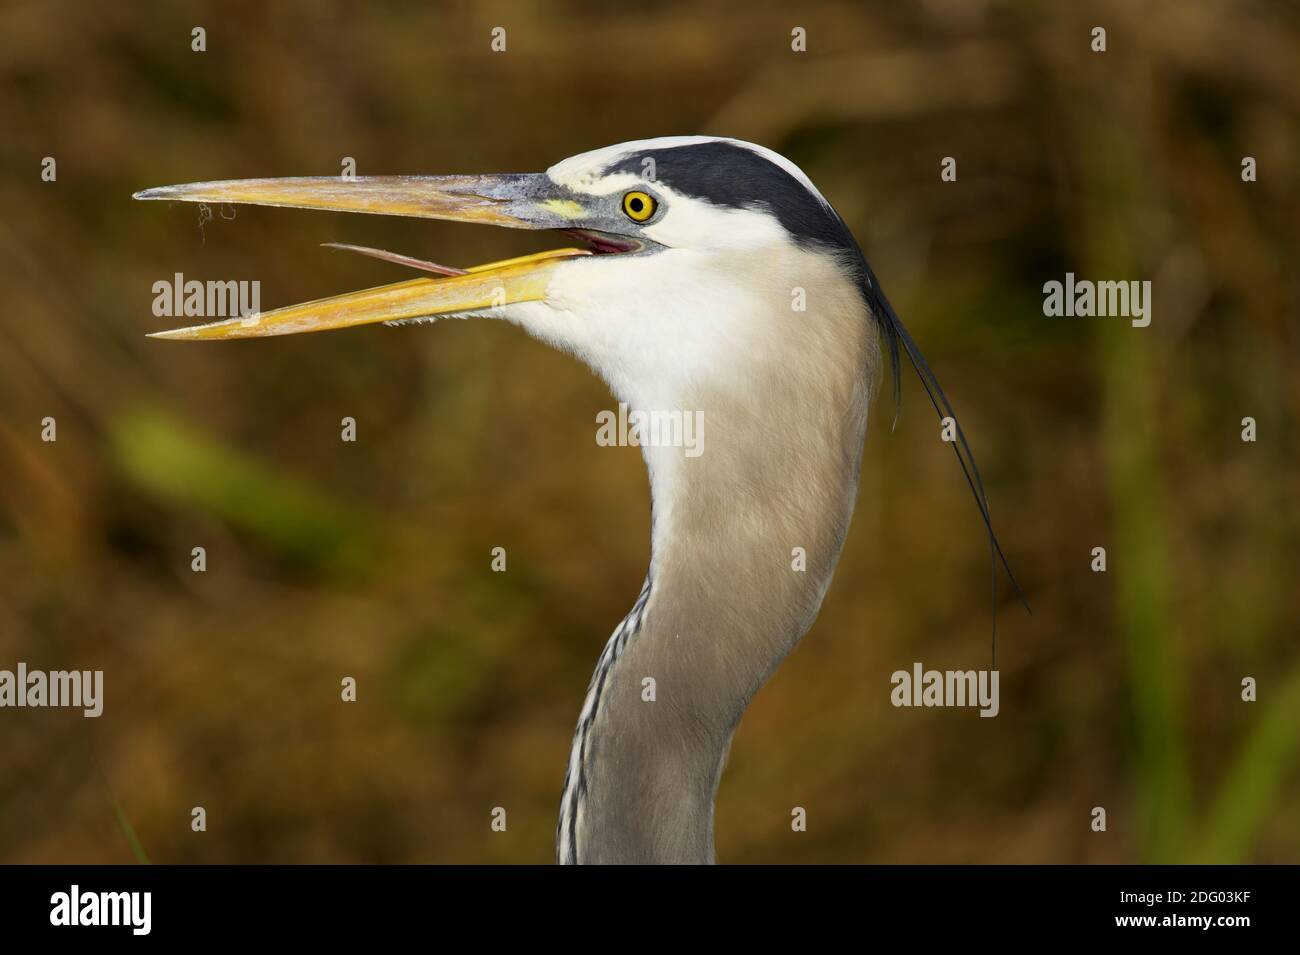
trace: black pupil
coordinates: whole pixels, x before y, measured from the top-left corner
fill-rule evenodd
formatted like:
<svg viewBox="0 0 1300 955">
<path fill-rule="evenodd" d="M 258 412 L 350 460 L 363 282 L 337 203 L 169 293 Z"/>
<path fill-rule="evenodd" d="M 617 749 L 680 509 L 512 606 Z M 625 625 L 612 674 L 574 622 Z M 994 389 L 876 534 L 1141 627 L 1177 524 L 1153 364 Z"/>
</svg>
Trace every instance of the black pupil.
<svg viewBox="0 0 1300 955">
<path fill-rule="evenodd" d="M 643 200 L 635 197 L 630 200 L 630 207 L 634 213 L 640 213 L 643 208 Z"/>
</svg>

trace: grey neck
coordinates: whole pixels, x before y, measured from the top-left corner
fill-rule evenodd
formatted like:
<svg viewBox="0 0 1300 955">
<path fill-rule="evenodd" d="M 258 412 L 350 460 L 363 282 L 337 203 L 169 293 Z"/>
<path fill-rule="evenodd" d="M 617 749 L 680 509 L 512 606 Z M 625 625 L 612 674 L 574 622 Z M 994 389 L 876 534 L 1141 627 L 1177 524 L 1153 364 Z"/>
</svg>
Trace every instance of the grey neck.
<svg viewBox="0 0 1300 955">
<path fill-rule="evenodd" d="M 713 804 L 731 739 L 752 697 L 812 624 L 833 574 L 856 496 L 868 396 L 867 360 L 850 349 L 841 374 L 818 379 L 772 374 L 760 410 L 747 398 L 713 392 L 698 397 L 708 435 L 703 455 L 692 459 L 673 449 L 647 449 L 654 509 L 651 571 L 639 601 L 608 642 L 594 675 L 574 739 L 557 836 L 560 863 L 713 863 Z"/>
</svg>

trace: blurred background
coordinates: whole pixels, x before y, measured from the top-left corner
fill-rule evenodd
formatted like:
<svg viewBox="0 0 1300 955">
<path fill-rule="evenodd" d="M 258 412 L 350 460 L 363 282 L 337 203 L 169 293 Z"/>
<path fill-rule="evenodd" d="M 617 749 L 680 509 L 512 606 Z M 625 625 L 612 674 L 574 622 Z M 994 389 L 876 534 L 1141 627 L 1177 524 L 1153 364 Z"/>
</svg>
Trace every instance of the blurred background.
<svg viewBox="0 0 1300 955">
<path fill-rule="evenodd" d="M 259 279 L 264 308 L 407 278 L 398 267 L 318 247 L 328 240 L 376 246 L 463 266 L 553 246 L 553 237 L 424 221 L 279 210 L 132 203 L 137 188 L 211 178 L 338 174 L 347 156 L 363 174 L 536 171 L 579 151 L 646 136 L 706 133 L 753 139 L 797 161 L 844 216 L 956 406 L 982 467 L 999 536 L 1035 610 L 1029 617 L 1004 593 L 999 618 L 1002 713 L 891 707 L 889 674 L 919 661 L 934 669 L 986 667 L 989 659 L 988 552 L 976 509 L 922 392 L 909 377 L 896 431 L 887 394 L 876 404 L 855 523 L 819 621 L 744 717 L 717 800 L 718 857 L 727 862 L 1294 862 L 1300 859 L 1300 587 L 1300 376 L 1296 376 L 1300 8 L 1294 2 L 1176 2 L 660 3 L 8 3 L 0 13 L 0 667 L 104 669 L 106 712 L 96 721 L 75 710 L 0 710 L 0 861 L 26 862 L 548 862 L 569 739 L 597 652 L 636 597 L 648 563 L 649 495 L 639 451 L 595 446 L 595 415 L 615 402 L 587 369 L 502 323 L 463 321 L 204 346 L 146 340 L 144 333 L 186 323 L 151 314 L 156 280 Z M 1153 281 L 1154 320 L 1044 318 L 1042 284 L 1065 276 Z M 358 702 L 340 703 L 342 677 L 357 678 Z M 940 182 L 942 157 L 957 158 L 958 182 Z M 208 572 L 190 572 L 192 547 L 207 548 Z M 808 809 L 808 832 L 790 832 L 794 805 Z M 1107 808 L 1108 832 L 1091 832 L 1091 807 Z M 508 809 L 508 832 L 489 831 L 494 806 Z M 340 441 L 341 417 L 356 417 L 357 443 Z M 1258 680 L 1259 702 L 1240 701 L 1243 677 Z M 508 573 L 490 572 L 495 546 L 508 550 Z M 207 833 L 190 831 L 193 806 L 207 809 Z M 1241 181 L 1242 157 L 1256 157 L 1258 182 Z M 1093 26 L 1107 28 L 1107 52 L 1091 51 Z M 40 441 L 44 417 L 57 419 L 57 443 Z M 1089 569 L 1096 546 L 1107 548 L 1108 572 Z M 1258 441 L 1240 440 L 1244 416 L 1257 419 Z M 41 181 L 42 158 L 57 159 L 57 182 Z M 791 52 L 793 28 L 806 29 L 807 53 Z M 207 52 L 191 51 L 193 27 L 205 27 Z M 490 50 L 495 26 L 506 28 L 507 52 Z"/>
</svg>

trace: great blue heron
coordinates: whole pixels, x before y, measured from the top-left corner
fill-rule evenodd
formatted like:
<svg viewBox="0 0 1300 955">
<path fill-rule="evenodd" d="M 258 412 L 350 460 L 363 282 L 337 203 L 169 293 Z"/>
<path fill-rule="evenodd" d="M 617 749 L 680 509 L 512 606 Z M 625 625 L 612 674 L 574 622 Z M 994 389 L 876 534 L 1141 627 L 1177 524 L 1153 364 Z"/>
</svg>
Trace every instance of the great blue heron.
<svg viewBox="0 0 1300 955">
<path fill-rule="evenodd" d="M 900 351 L 913 363 L 938 413 L 956 418 L 937 382 L 887 300 L 843 220 L 797 166 L 770 150 L 741 141 L 711 137 L 672 137 L 626 143 L 574 156 L 539 174 L 432 177 L 289 178 L 196 183 L 144 190 L 135 198 L 268 205 L 434 218 L 564 232 L 584 245 L 461 270 L 367 249 L 359 250 L 442 274 L 156 335 L 161 338 L 207 340 L 291 334 L 383 322 L 398 323 L 452 316 L 502 318 L 589 364 L 632 411 L 701 413 L 708 441 L 698 456 L 671 442 L 642 444 L 652 495 L 651 561 L 641 594 L 605 646 L 585 697 L 569 757 L 556 836 L 559 862 L 713 862 L 713 801 L 733 734 L 751 698 L 811 626 L 829 586 L 854 508 L 868 409 L 884 350 L 890 358 L 897 400 Z M 988 529 L 991 550 L 1003 563 L 974 461 L 959 427 L 954 447 Z"/>
</svg>

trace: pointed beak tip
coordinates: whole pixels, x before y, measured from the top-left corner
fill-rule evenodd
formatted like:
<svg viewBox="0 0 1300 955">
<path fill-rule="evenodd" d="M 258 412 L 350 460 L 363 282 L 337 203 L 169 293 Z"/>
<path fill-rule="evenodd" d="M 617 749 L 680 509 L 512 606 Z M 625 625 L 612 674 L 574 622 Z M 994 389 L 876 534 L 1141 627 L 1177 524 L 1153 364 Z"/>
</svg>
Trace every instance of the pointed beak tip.
<svg viewBox="0 0 1300 955">
<path fill-rule="evenodd" d="M 184 328 L 163 330 L 150 333 L 146 333 L 145 337 L 152 339 L 165 340 L 192 340 L 199 337 L 195 332 L 197 327 L 188 327 Z"/>
</svg>

